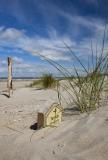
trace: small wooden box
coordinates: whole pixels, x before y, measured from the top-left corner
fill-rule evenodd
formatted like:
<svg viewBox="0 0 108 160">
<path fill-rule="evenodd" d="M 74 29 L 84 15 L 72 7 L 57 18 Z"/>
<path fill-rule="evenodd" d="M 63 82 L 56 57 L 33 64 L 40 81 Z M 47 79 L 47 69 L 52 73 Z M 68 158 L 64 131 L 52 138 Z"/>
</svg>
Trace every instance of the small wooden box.
<svg viewBox="0 0 108 160">
<path fill-rule="evenodd" d="M 57 126 L 58 126 L 62 119 L 62 110 L 63 110 L 61 106 L 59 104 L 55 103 L 54 102 L 51 106 L 42 112 L 38 112 L 38 116 L 37 120 L 38 128 L 42 128 L 48 126 L 52 126 L 50 127 Z"/>
</svg>

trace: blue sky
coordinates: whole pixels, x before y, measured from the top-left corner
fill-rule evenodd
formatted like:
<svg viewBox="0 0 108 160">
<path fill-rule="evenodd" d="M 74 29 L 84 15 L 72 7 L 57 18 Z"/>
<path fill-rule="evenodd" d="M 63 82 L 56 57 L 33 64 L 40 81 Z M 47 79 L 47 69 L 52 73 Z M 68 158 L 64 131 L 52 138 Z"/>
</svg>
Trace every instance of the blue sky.
<svg viewBox="0 0 108 160">
<path fill-rule="evenodd" d="M 93 48 L 95 52 L 96 44 L 98 44 L 98 51 L 101 47 L 103 33 L 105 25 L 108 20 L 108 0 L 0 0 L 0 76 L 7 76 L 7 57 L 10 56 L 13 58 L 13 76 L 38 76 L 44 73 L 52 73 L 58 75 L 57 71 L 37 54 L 37 52 L 61 64 L 70 69 L 73 67 L 73 63 L 80 67 L 70 55 L 69 52 L 65 47 L 63 43 L 64 42 L 69 45 L 77 56 L 85 62 L 90 57 L 91 51 L 90 47 L 91 45 L 91 39 L 93 43 Z M 106 33 L 105 52 L 107 52 L 107 40 L 108 38 Z"/>
</svg>

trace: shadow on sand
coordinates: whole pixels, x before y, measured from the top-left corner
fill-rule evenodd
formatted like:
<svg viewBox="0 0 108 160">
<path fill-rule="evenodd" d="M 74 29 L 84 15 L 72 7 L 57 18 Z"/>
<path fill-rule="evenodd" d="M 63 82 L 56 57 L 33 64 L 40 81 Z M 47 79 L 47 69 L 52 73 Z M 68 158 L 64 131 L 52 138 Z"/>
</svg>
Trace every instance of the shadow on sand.
<svg viewBox="0 0 108 160">
<path fill-rule="evenodd" d="M 45 88 L 34 88 L 33 91 L 43 90 Z"/>
<path fill-rule="evenodd" d="M 79 115 L 80 113 L 80 112 L 79 108 L 75 107 L 68 107 L 70 108 L 65 108 L 64 111 L 64 116 L 66 116 Z"/>
<path fill-rule="evenodd" d="M 0 94 L 8 98 L 10 98 L 10 96 L 8 94 L 4 93 Z"/>
<path fill-rule="evenodd" d="M 29 127 L 31 128 L 29 129 L 33 130 L 37 130 L 38 128 L 37 123 L 35 123 Z"/>
</svg>

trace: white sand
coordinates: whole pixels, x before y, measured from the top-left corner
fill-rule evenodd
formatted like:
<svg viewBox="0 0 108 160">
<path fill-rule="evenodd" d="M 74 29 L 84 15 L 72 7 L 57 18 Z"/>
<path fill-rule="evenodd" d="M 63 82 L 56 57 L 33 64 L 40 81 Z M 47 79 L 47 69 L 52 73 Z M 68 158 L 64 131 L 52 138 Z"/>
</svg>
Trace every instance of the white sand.
<svg viewBox="0 0 108 160">
<path fill-rule="evenodd" d="M 21 82 L 17 84 L 22 87 L 15 87 L 17 88 L 14 92 L 13 96 L 10 98 L 5 97 L 4 95 L 0 95 L 0 160 L 108 160 L 108 105 L 102 107 L 98 110 L 89 115 L 84 114 L 80 115 L 71 115 L 71 111 L 70 109 L 69 114 L 65 114 L 62 122 L 59 127 L 55 128 L 46 128 L 36 131 L 30 130 L 30 126 L 36 122 L 37 111 L 40 107 L 44 107 L 45 102 L 49 100 L 49 99 L 53 101 L 57 101 L 57 94 L 54 90 L 48 89 L 50 90 L 38 90 L 31 88 L 25 88 L 24 82 Z"/>
</svg>

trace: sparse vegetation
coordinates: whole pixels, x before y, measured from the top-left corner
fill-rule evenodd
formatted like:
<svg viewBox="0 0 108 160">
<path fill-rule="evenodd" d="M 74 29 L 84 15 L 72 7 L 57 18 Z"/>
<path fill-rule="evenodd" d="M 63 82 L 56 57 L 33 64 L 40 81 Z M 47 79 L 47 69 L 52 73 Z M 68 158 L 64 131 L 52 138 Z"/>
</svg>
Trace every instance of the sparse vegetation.
<svg viewBox="0 0 108 160">
<path fill-rule="evenodd" d="M 29 86 L 29 87 L 33 87 L 44 88 L 52 88 L 56 86 L 57 80 L 51 75 L 53 74 L 45 74 L 38 80 L 34 80 Z"/>
<path fill-rule="evenodd" d="M 40 87 L 38 88 L 42 87 L 42 82 L 40 78 L 39 80 L 35 80 L 27 87 Z"/>
<path fill-rule="evenodd" d="M 107 53 L 105 56 L 104 52 L 105 30 L 104 33 L 102 47 L 100 53 L 96 53 L 95 55 L 91 44 L 91 48 L 91 58 L 92 59 L 88 60 L 88 66 L 87 64 L 83 64 L 83 61 L 79 58 L 77 56 L 68 45 L 64 43 L 64 44 L 66 48 L 70 53 L 71 56 L 74 57 L 74 58 L 80 66 L 80 72 L 74 65 L 74 75 L 73 77 L 73 73 L 61 65 L 54 61 L 46 57 L 42 56 L 45 60 L 46 60 L 58 70 L 63 76 L 67 81 L 67 83 L 60 86 L 67 92 L 67 93 L 69 96 L 69 101 L 67 102 L 71 103 L 71 102 L 75 104 L 81 112 L 88 112 L 95 109 L 100 106 L 100 101 L 103 90 L 105 75 L 107 73 L 108 67 L 108 57 Z M 52 86 L 49 84 L 51 83 L 52 85 L 53 79 L 50 80 L 50 76 L 45 76 L 43 80 L 44 84 L 44 87 Z M 59 91 L 59 89 L 58 87 L 59 97 L 62 97 L 62 92 Z M 83 73 L 83 76 L 81 76 L 81 69 Z M 72 78 L 75 77 L 77 78 Z"/>
<path fill-rule="evenodd" d="M 43 87 L 46 88 L 51 88 L 56 86 L 56 81 L 54 77 L 53 78 L 52 74 L 44 74 L 41 79 Z"/>
</svg>

